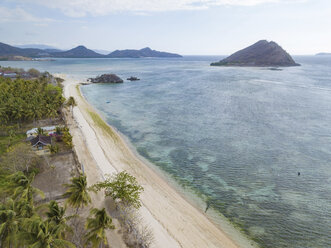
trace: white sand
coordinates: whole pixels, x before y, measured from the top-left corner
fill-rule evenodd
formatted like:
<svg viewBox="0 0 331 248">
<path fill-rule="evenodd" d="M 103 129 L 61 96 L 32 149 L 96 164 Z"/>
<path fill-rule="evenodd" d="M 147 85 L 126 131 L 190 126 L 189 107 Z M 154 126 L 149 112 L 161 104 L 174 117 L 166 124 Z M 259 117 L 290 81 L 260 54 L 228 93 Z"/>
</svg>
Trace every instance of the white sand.
<svg viewBox="0 0 331 248">
<path fill-rule="evenodd" d="M 136 156 L 128 147 L 120 135 L 112 128 L 106 131 L 96 124 L 89 113 L 95 111 L 78 92 L 75 86 L 79 82 L 62 75 L 60 76 L 66 79 L 65 83 L 65 97 L 73 96 L 77 103 L 77 107 L 74 107 L 74 118 L 80 128 L 83 137 L 74 137 L 74 145 L 76 145 L 75 139 L 82 139 L 87 145 L 89 152 L 94 159 L 85 159 L 84 163 L 85 171 L 89 168 L 99 168 L 99 171 L 89 170 L 88 178 L 92 176 L 94 172 L 96 176 L 100 173 L 104 175 L 125 170 L 136 177 L 138 181 L 144 188 L 141 198 L 143 205 L 139 211 L 143 218 L 143 221 L 150 226 L 153 231 L 155 239 L 153 247 L 163 248 L 182 247 L 192 248 L 197 247 L 201 248 L 210 247 L 228 248 L 239 247 L 231 238 L 213 224 L 205 215 L 190 204 L 165 181 L 156 173 Z M 244 247 L 251 247 L 250 242 L 245 243 Z M 84 154 L 79 154 L 79 149 L 76 149 L 79 157 Z"/>
</svg>

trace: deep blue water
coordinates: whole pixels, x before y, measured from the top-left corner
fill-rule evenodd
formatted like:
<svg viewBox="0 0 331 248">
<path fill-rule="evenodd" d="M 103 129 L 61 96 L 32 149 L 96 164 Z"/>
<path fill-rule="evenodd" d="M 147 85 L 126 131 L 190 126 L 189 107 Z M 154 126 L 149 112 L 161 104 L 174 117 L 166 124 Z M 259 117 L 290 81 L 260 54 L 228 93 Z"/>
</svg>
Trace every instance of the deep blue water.
<svg viewBox="0 0 331 248">
<path fill-rule="evenodd" d="M 232 68 L 210 67 L 208 63 L 216 61 L 222 57 L 189 56 L 182 59 L 61 59 L 56 61 L 38 62 L 0 62 L 0 65 L 9 65 L 71 74 L 79 79 L 107 72 L 116 73 L 124 79 L 132 75 L 142 79 L 138 81 L 115 85 L 97 84 L 82 87 L 83 93 L 91 104 L 103 113 L 107 121 L 128 137 L 139 153 L 177 180 L 183 187 L 187 187 L 195 192 L 215 210 L 221 213 L 238 226 L 263 247 L 331 247 L 331 56 L 298 56 L 294 58 L 302 67 L 285 68 L 281 71 L 275 71 L 264 68 Z"/>
</svg>

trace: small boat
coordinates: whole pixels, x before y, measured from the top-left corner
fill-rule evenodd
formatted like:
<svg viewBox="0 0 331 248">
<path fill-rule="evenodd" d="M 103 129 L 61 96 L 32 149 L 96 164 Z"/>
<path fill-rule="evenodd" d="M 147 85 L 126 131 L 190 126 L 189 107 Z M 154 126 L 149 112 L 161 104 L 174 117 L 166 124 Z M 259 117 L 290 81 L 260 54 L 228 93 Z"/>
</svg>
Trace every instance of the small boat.
<svg viewBox="0 0 331 248">
<path fill-rule="evenodd" d="M 110 101 L 106 101 L 107 104 L 111 102 Z"/>
</svg>

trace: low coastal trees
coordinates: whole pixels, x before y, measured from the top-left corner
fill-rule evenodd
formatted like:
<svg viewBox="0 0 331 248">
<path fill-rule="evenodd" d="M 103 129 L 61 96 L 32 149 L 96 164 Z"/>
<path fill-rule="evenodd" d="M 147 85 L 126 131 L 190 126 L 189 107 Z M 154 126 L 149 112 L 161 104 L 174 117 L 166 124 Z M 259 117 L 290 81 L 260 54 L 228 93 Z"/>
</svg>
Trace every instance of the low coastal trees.
<svg viewBox="0 0 331 248">
<path fill-rule="evenodd" d="M 88 205 L 91 201 L 91 199 L 87 190 L 87 183 L 86 176 L 82 174 L 77 177 L 75 177 L 71 178 L 71 183 L 69 184 L 64 184 L 65 187 L 67 187 L 67 190 L 63 196 L 68 198 L 66 201 L 69 205 L 76 208 L 76 215 L 79 209 L 79 208 Z"/>
<path fill-rule="evenodd" d="M 140 195 L 143 190 L 143 187 L 139 185 L 135 177 L 131 175 L 125 171 L 119 173 L 107 178 L 104 182 L 99 182 L 90 187 L 90 190 L 97 192 L 103 189 L 105 190 L 105 195 L 111 197 L 115 202 L 119 202 L 126 206 L 132 206 L 135 208 L 139 208 L 141 205 L 140 199 Z"/>
<path fill-rule="evenodd" d="M 105 208 L 104 208 L 100 210 L 96 208 L 93 208 L 90 212 L 90 216 L 87 220 L 86 224 L 86 228 L 88 232 L 86 235 L 86 242 L 87 246 L 90 242 L 91 243 L 93 248 L 104 247 L 104 245 L 107 245 L 107 240 L 105 232 L 105 230 L 110 229 L 115 229 L 114 225 L 112 225 L 112 221 L 111 217 L 107 215 Z"/>
</svg>

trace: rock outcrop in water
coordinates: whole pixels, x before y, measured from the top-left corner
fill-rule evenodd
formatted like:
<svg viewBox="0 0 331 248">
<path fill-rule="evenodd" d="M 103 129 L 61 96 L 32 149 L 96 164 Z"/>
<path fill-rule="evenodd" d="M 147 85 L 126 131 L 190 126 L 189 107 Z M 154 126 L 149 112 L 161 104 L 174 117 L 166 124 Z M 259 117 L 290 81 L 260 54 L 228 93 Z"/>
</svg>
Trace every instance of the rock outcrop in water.
<svg viewBox="0 0 331 248">
<path fill-rule="evenodd" d="M 266 40 L 261 40 L 256 43 L 246 48 L 241 50 L 218 62 L 210 64 L 213 66 L 246 66 L 250 67 L 253 66 L 259 67 L 276 66 L 284 67 L 291 66 L 300 66 L 300 64 L 297 64 L 289 54 L 281 47 L 276 43 L 272 41 L 270 43 Z"/>
<path fill-rule="evenodd" d="M 121 78 L 114 74 L 101 74 L 103 75 L 94 78 L 90 78 L 89 81 L 93 83 L 123 83 L 123 80 Z"/>
<path fill-rule="evenodd" d="M 128 78 L 127 79 L 127 80 L 132 81 L 136 81 L 141 80 L 139 78 L 132 76 Z"/>
</svg>

